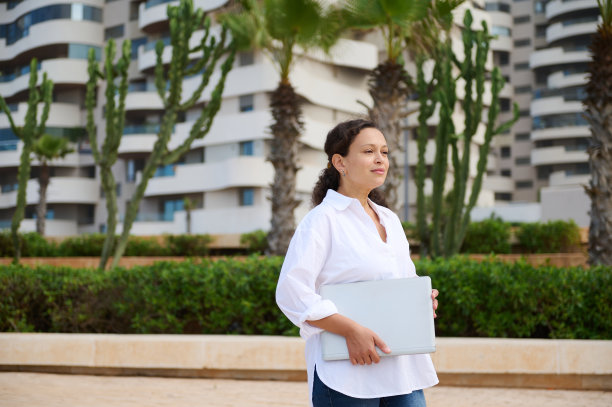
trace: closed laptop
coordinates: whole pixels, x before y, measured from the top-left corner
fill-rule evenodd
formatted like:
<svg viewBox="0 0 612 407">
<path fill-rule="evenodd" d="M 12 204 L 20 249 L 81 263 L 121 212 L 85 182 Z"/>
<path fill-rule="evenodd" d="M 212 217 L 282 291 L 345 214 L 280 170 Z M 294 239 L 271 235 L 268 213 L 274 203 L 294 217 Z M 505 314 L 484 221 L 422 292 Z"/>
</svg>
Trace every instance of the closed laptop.
<svg viewBox="0 0 612 407">
<path fill-rule="evenodd" d="M 428 276 L 409 278 L 380 280 L 321 286 L 320 295 L 325 299 L 329 299 L 336 305 L 339 313 L 376 332 L 391 350 L 391 354 L 385 354 L 377 348 L 379 355 L 386 356 L 435 352 L 435 335 L 431 291 L 431 281 Z M 321 335 L 323 360 L 336 360 L 349 359 L 348 351 L 344 337 L 325 331 Z"/>
</svg>

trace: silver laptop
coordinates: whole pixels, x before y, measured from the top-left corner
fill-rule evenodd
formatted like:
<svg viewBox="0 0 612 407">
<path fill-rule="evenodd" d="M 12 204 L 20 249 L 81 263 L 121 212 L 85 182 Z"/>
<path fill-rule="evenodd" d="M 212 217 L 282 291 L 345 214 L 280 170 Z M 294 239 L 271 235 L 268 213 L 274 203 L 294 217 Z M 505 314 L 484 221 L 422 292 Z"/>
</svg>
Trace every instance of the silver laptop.
<svg viewBox="0 0 612 407">
<path fill-rule="evenodd" d="M 376 332 L 392 351 L 388 355 L 377 349 L 380 356 L 387 356 L 435 352 L 435 337 L 430 278 L 424 277 L 380 280 L 321 286 L 320 293 L 323 298 L 331 300 L 336 306 L 340 314 L 352 319 Z M 323 360 L 336 360 L 349 359 L 348 351 L 344 337 L 325 331 L 321 335 Z"/>
</svg>

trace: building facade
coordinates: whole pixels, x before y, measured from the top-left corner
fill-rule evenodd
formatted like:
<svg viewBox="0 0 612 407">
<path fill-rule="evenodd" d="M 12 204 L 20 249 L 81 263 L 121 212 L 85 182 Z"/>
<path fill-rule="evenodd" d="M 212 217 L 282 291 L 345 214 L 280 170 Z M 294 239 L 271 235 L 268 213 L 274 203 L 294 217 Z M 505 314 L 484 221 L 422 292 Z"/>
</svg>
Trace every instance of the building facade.
<svg viewBox="0 0 612 407">
<path fill-rule="evenodd" d="M 155 44 L 160 39 L 166 44 L 164 59 L 170 56 L 168 21 L 166 15 L 167 0 L 27 0 L 0 2 L 0 93 L 8 102 L 18 125 L 23 124 L 26 109 L 30 59 L 37 57 L 40 72 L 46 72 L 55 85 L 47 132 L 77 139 L 76 151 L 62 160 L 53 161 L 48 200 L 47 235 L 69 235 L 105 231 L 107 213 L 99 179 L 85 133 L 85 85 L 87 81 L 87 53 L 92 47 L 100 59 L 110 38 L 120 43 L 129 38 L 132 44 L 125 126 L 115 170 L 120 221 L 137 184 L 145 161 L 153 147 L 164 111 L 154 86 Z M 477 25 L 484 19 L 497 37 L 493 42 L 490 67 L 497 63 L 508 82 L 501 95 L 502 120 L 509 119 L 512 100 L 520 103 L 521 119 L 508 134 L 496 136 L 479 205 L 489 208 L 514 201 L 537 202 L 583 182 L 588 164 L 584 147 L 589 133 L 579 114 L 587 52 L 583 49 L 588 33 L 596 31 L 595 0 L 555 1 L 546 2 L 477 0 L 466 2 L 455 16 L 460 24 L 465 7 L 472 9 Z M 196 207 L 191 211 L 192 233 L 237 234 L 270 227 L 269 185 L 273 178 L 273 167 L 267 160 L 270 136 L 269 94 L 277 87 L 278 75 L 270 59 L 258 52 L 239 53 L 226 82 L 222 105 L 208 136 L 194 142 L 189 152 L 174 164 L 159 168 L 154 178 L 150 180 L 132 234 L 184 233 L 187 229 L 184 199 L 189 198 Z M 371 103 L 367 88 L 368 72 L 379 63 L 380 43 L 368 36 L 358 39 L 342 39 L 330 57 L 314 53 L 300 56 L 290 80 L 303 100 L 305 131 L 301 140 L 297 190 L 302 203 L 295 213 L 299 220 L 310 208 L 310 191 L 327 161 L 322 148 L 327 131 L 339 121 L 366 113 L 358 101 Z M 7 117 L 0 113 L 0 228 L 9 227 L 16 200 L 16 185 L 21 143 L 11 132 Z M 413 219 L 416 192 L 412 178 L 416 156 L 416 143 L 407 131 L 404 165 L 408 175 L 400 194 L 407 202 L 399 216 Z M 35 230 L 35 207 L 38 201 L 37 174 L 40 164 L 34 159 L 27 193 L 28 203 L 22 231 Z M 174 146 L 187 135 L 207 97 L 206 92 L 195 107 L 178 120 L 173 136 Z M 99 142 L 104 138 L 104 84 L 100 85 L 95 113 Z M 194 5 L 214 14 L 228 1 L 224 0 L 194 0 Z M 198 78 L 185 79 L 184 94 L 196 88 Z M 427 165 L 434 166 L 434 143 L 428 149 Z M 472 157 L 476 157 L 480 138 L 476 137 Z M 457 125 L 463 117 L 457 112 Z"/>
</svg>

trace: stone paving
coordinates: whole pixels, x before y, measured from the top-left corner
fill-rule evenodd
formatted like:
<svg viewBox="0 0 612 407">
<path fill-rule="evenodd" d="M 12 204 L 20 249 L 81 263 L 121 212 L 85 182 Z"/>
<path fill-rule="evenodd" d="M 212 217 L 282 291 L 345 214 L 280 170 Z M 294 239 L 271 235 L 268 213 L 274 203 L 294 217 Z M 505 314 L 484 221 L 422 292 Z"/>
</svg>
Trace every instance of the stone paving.
<svg viewBox="0 0 612 407">
<path fill-rule="evenodd" d="M 134 407 L 138 406 L 157 407 L 207 406 L 214 407 L 262 407 L 267 406 L 308 407 L 306 382 L 290 382 L 166 378 L 152 377 L 121 377 L 1 372 L 0 377 L 0 407 Z M 612 392 L 485 388 L 445 387 L 438 386 L 425 391 L 428 407 L 470 407 L 475 406 L 498 407 L 568 407 L 573 406 L 612 407 Z"/>
</svg>

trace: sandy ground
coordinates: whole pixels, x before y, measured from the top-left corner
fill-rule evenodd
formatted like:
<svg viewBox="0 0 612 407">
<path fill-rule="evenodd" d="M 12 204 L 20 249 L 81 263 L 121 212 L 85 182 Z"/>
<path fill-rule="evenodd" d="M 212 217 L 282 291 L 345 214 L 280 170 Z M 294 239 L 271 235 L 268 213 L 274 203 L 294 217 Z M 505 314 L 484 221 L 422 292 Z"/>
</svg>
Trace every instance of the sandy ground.
<svg viewBox="0 0 612 407">
<path fill-rule="evenodd" d="M 133 377 L 122 377 L 21 373 L 4 373 L 0 374 L 0 407 L 72 406 L 101 407 L 170 406 L 174 407 L 195 406 L 231 407 L 236 406 L 269 406 L 308 407 L 305 382 L 245 381 L 225 380 Z M 612 407 L 612 392 L 484 388 L 438 387 L 425 390 L 428 407 L 450 406 L 455 407 L 479 406 L 496 407 L 542 407 L 546 406 L 563 407 L 575 406 Z"/>
</svg>

